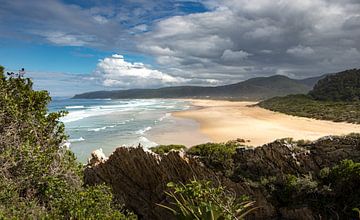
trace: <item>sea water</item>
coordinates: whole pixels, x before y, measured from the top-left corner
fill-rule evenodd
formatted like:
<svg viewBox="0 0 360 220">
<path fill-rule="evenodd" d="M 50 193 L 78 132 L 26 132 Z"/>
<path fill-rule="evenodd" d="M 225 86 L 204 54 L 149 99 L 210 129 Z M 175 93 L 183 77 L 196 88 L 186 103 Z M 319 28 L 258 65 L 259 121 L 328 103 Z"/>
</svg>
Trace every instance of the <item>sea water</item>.
<svg viewBox="0 0 360 220">
<path fill-rule="evenodd" d="M 190 106 L 189 102 L 180 100 L 156 99 L 137 99 L 121 100 L 99 99 L 78 99 L 54 98 L 49 107 L 50 112 L 64 110 L 69 113 L 60 120 L 65 124 L 65 130 L 69 138 L 70 149 L 74 152 L 80 162 L 85 162 L 90 156 L 91 152 L 101 147 L 107 156 L 117 147 L 125 145 L 128 146 L 136 146 L 140 144 L 144 147 L 151 147 L 158 144 L 146 138 L 145 134 L 155 127 L 165 123 L 171 123 L 173 120 L 167 120 L 171 114 L 171 112 L 185 110 Z"/>
</svg>

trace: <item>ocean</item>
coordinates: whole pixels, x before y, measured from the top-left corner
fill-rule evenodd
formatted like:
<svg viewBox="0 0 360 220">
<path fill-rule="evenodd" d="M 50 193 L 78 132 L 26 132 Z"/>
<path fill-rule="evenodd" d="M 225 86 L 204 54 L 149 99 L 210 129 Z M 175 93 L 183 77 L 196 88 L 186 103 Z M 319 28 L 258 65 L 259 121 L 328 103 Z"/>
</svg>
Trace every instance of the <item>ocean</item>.
<svg viewBox="0 0 360 220">
<path fill-rule="evenodd" d="M 60 120 L 64 123 L 71 151 L 73 151 L 80 162 L 85 162 L 90 156 L 91 152 L 101 147 L 106 155 L 111 154 L 115 148 L 123 145 L 130 146 L 136 146 L 140 144 L 146 148 L 158 145 L 154 141 L 150 140 L 146 137 L 146 133 L 159 126 L 163 126 L 172 127 L 171 112 L 185 110 L 190 108 L 190 102 L 179 100 L 157 99 L 141 99 L 121 100 L 99 99 L 80 99 L 54 98 L 49 107 L 49 111 L 53 112 L 63 110 L 69 111 L 67 115 Z"/>
</svg>

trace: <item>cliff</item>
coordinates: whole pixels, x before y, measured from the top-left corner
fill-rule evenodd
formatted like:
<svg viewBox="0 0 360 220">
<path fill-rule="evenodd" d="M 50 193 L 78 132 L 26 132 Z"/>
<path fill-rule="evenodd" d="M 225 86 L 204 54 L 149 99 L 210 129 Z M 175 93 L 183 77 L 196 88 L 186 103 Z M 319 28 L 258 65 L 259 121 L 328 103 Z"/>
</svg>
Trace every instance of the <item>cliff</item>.
<svg viewBox="0 0 360 220">
<path fill-rule="evenodd" d="M 281 203 L 280 199 L 264 185 L 260 184 L 260 179 L 274 177 L 284 178 L 288 175 L 303 176 L 311 174 L 315 179 L 321 169 L 334 166 L 343 159 L 350 159 L 360 162 L 360 135 L 350 135 L 343 137 L 325 137 L 313 142 L 296 142 L 286 139 L 273 142 L 254 149 L 250 148 L 239 147 L 233 156 L 234 170 L 230 175 L 223 175 L 221 171 L 216 172 L 205 166 L 203 162 L 207 158 L 194 157 L 183 153 L 173 152 L 160 156 L 151 152 L 144 151 L 141 147 L 135 148 L 117 148 L 107 160 L 90 163 L 85 170 L 85 183 L 91 185 L 106 183 L 112 187 L 116 200 L 125 204 L 126 207 L 133 211 L 142 219 L 173 219 L 172 215 L 156 204 L 167 204 L 168 200 L 164 192 L 167 182 L 186 182 L 192 179 L 205 179 L 220 183 L 229 189 L 233 190 L 238 195 L 248 195 L 255 201 L 258 209 L 246 218 L 251 219 L 273 219 L 277 218 L 290 219 L 315 219 L 325 215 L 311 207 L 305 202 L 294 205 Z"/>
</svg>

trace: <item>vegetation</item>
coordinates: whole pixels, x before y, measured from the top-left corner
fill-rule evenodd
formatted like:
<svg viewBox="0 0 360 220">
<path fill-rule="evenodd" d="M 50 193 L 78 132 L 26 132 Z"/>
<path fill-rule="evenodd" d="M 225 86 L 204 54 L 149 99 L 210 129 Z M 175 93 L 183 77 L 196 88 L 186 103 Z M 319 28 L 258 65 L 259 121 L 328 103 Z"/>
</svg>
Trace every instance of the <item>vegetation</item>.
<svg viewBox="0 0 360 220">
<path fill-rule="evenodd" d="M 233 181 L 244 181 L 253 187 L 259 188 L 263 188 L 265 194 L 269 195 L 268 199 L 274 207 L 279 208 L 295 209 L 301 207 L 306 207 L 326 219 L 355 219 L 359 214 L 357 211 L 360 206 L 360 190 L 358 186 L 360 179 L 360 162 L 355 162 L 351 160 L 344 160 L 332 167 L 325 168 L 317 172 L 313 171 L 305 175 L 296 175 L 288 173 L 279 173 L 274 176 L 269 175 L 265 170 L 264 173 L 244 170 L 236 162 L 236 148 L 239 147 L 232 142 L 220 144 L 211 143 L 195 146 L 187 151 L 188 154 L 198 158 L 208 167 L 216 171 L 220 171 Z M 285 143 L 290 143 L 294 146 L 305 147 L 309 145 L 309 141 L 295 141 L 288 139 Z M 353 144 L 357 146 L 358 134 L 352 134 L 347 137 L 350 141 L 342 144 Z M 341 140 L 336 142 L 330 141 L 326 144 L 333 145 L 336 143 L 341 144 Z M 250 176 L 248 172 L 252 172 Z"/>
<path fill-rule="evenodd" d="M 330 75 L 325 78 L 321 80 L 314 86 L 313 90 L 309 93 L 313 98 L 317 100 L 328 101 L 344 101 L 349 102 L 356 101 L 360 101 L 360 69 L 353 69 L 351 70 L 347 70 L 336 74 Z"/>
<path fill-rule="evenodd" d="M 309 95 L 290 95 L 283 97 L 277 97 L 266 100 L 259 103 L 259 106 L 270 110 L 284 113 L 297 116 L 340 122 L 360 123 L 360 70 L 354 69 L 327 76 L 316 84 L 313 90 L 309 92 Z"/>
<path fill-rule="evenodd" d="M 194 180 L 186 184 L 179 184 L 169 183 L 168 186 L 171 190 L 165 193 L 174 201 L 170 202 L 173 206 L 158 205 L 172 212 L 178 219 L 187 220 L 191 220 L 195 219 L 200 220 L 225 220 L 242 219 L 253 210 L 253 202 L 249 201 L 247 197 L 236 197 L 235 194 L 227 190 L 223 186 L 214 187 L 210 181 L 202 181 Z"/>
<path fill-rule="evenodd" d="M 337 219 L 354 219 L 359 215 L 356 211 L 360 204 L 360 191 L 358 187 L 358 184 L 360 180 L 360 163 L 356 163 L 350 160 L 344 160 L 337 165 L 331 168 L 325 168 L 314 175 L 299 176 L 289 175 L 263 178 L 261 183 L 271 194 L 271 200 L 274 205 L 281 207 L 300 207 L 305 205 L 318 213 L 326 219 L 336 218 Z"/>
<path fill-rule="evenodd" d="M 113 205 L 111 191 L 107 186 L 101 185 L 84 188 L 82 178 L 82 166 L 77 162 L 73 153 L 62 146 L 66 138 L 63 124 L 58 121 L 66 112 L 48 113 L 47 108 L 50 98 L 46 91 L 34 91 L 30 79 L 14 78 L 7 79 L 4 75 L 4 68 L 0 66 L 0 219 L 108 219 L 112 218 L 119 219 L 124 219 L 128 217 L 123 214 Z M 132 214 L 128 218 L 135 218 Z"/>
<path fill-rule="evenodd" d="M 223 172 L 227 176 L 232 175 L 234 167 L 234 163 L 232 157 L 236 152 L 237 145 L 232 142 L 227 143 L 210 143 L 198 145 L 191 148 L 187 151 L 187 155 L 197 156 L 205 165 L 214 170 Z"/>
<path fill-rule="evenodd" d="M 187 148 L 183 145 L 160 145 L 158 146 L 152 147 L 149 149 L 155 153 L 162 155 L 168 153 L 173 150 L 178 151 L 185 149 Z"/>
<path fill-rule="evenodd" d="M 352 102 L 319 101 L 315 100 L 308 95 L 291 95 L 283 97 L 277 97 L 267 100 L 260 102 L 258 106 L 274 111 L 281 112 L 287 114 L 296 116 L 313 118 L 317 119 L 334 121 L 337 122 L 341 122 L 360 123 L 360 101 Z"/>
</svg>

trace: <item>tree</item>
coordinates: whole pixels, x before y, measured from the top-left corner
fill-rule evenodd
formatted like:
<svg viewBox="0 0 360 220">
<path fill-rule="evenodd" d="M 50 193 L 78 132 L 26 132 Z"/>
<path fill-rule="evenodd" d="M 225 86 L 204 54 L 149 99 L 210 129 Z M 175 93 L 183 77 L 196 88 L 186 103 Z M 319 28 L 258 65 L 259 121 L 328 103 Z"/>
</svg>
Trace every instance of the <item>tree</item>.
<svg viewBox="0 0 360 220">
<path fill-rule="evenodd" d="M 62 146 L 67 137 L 64 131 L 64 126 L 58 119 L 67 113 L 63 112 L 48 113 L 47 105 L 52 100 L 46 91 L 33 91 L 31 79 L 13 78 L 6 78 L 4 74 L 4 68 L 0 65 L 0 219 L 58 218 L 75 219 L 125 218 L 126 217 L 112 206 L 112 195 L 109 188 L 103 185 L 91 187 L 84 187 L 82 179 L 82 165 L 77 162 L 74 153 Z"/>
</svg>

